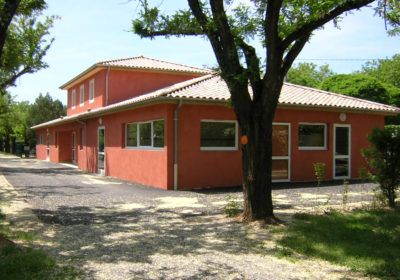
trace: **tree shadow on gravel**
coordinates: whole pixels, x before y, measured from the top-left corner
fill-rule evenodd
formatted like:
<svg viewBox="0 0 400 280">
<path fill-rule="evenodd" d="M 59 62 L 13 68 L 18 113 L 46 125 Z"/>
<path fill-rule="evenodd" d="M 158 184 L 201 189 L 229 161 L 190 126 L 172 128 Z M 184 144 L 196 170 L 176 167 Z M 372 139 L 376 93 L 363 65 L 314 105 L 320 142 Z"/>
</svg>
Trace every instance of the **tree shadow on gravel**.
<svg viewBox="0 0 400 280">
<path fill-rule="evenodd" d="M 50 225 L 55 229 L 55 233 L 49 240 L 52 245 L 45 249 L 58 253 L 61 258 L 73 257 L 80 260 L 111 263 L 123 261 L 139 263 L 152 263 L 151 257 L 156 254 L 185 256 L 207 252 L 223 252 L 233 254 L 249 253 L 266 254 L 266 249 L 259 246 L 259 242 L 250 238 L 244 226 L 234 222 L 230 222 L 218 215 L 206 216 L 188 216 L 177 211 L 161 210 L 153 207 L 128 211 L 114 211 L 84 207 L 60 207 L 55 211 L 36 209 L 32 210 L 43 223 Z"/>
</svg>

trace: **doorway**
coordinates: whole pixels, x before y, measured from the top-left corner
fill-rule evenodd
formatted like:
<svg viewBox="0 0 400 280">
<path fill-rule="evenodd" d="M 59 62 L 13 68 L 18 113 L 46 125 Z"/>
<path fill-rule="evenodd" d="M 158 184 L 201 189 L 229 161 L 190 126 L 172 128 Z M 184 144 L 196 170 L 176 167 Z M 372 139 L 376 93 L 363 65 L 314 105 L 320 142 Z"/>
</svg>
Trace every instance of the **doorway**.
<svg viewBox="0 0 400 280">
<path fill-rule="evenodd" d="M 290 123 L 273 123 L 272 149 L 272 180 L 275 182 L 286 182 L 290 181 Z"/>
<path fill-rule="evenodd" d="M 103 127 L 99 127 L 98 130 L 98 154 L 97 169 L 98 169 L 97 173 L 100 175 L 104 176 L 105 174 L 105 128 Z"/>
<path fill-rule="evenodd" d="M 72 163 L 75 164 L 76 164 L 76 134 L 74 131 L 72 134 Z"/>
<path fill-rule="evenodd" d="M 46 160 L 49 161 L 50 161 L 50 135 L 51 134 L 47 133 L 46 142 Z"/>
<path fill-rule="evenodd" d="M 347 179 L 351 177 L 351 125 L 344 125 L 334 124 L 334 148 L 333 167 L 334 179 Z"/>
</svg>

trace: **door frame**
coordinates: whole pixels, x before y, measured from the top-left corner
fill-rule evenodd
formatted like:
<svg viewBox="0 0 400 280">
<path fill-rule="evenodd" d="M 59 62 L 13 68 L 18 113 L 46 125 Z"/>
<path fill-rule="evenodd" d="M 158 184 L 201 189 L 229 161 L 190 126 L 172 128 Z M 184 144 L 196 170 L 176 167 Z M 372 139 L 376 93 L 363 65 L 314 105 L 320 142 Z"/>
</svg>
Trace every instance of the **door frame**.
<svg viewBox="0 0 400 280">
<path fill-rule="evenodd" d="M 50 161 L 50 133 L 47 132 L 46 137 L 46 161 Z"/>
<path fill-rule="evenodd" d="M 352 156 L 351 149 L 352 151 L 351 141 L 352 137 L 351 136 L 351 125 L 349 124 L 334 124 L 333 127 L 333 175 L 333 179 L 349 179 L 351 178 L 351 174 L 352 168 L 351 169 Z M 346 156 L 337 156 L 336 153 L 336 128 L 338 127 L 343 127 L 348 128 L 348 155 Z M 348 176 L 336 176 L 336 159 L 348 159 Z"/>
<path fill-rule="evenodd" d="M 106 141 L 105 126 L 99 126 L 97 130 L 97 172 L 96 172 L 98 175 L 105 176 L 106 172 Z M 99 152 L 99 132 L 100 130 L 104 130 L 104 150 L 103 155 L 104 153 L 104 167 L 103 172 L 100 172 L 99 165 L 98 166 Z"/>
<path fill-rule="evenodd" d="M 273 126 L 276 125 L 284 125 L 288 127 L 288 155 L 286 156 L 272 156 L 272 162 L 275 158 L 275 160 L 288 160 L 288 177 L 289 178 L 285 179 L 272 180 L 272 182 L 290 182 L 291 180 L 291 123 L 287 122 L 273 122 Z"/>
<path fill-rule="evenodd" d="M 72 152 L 71 150 L 72 154 L 72 164 L 76 164 L 77 162 L 76 145 L 76 133 L 74 130 L 71 135 L 72 139 L 71 138 L 72 146 L 71 144 L 72 148 L 71 146 Z"/>
</svg>

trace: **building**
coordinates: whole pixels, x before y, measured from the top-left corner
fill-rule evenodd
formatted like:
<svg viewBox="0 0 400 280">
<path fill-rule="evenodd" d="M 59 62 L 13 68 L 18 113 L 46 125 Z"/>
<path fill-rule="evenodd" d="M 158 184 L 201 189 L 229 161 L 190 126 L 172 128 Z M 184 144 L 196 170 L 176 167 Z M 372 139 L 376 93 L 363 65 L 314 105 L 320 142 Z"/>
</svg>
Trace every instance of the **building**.
<svg viewBox="0 0 400 280">
<path fill-rule="evenodd" d="M 239 139 L 239 129 L 232 109 L 228 106 L 229 96 L 228 88 L 223 80 L 208 70 L 141 57 L 100 62 L 94 65 L 60 87 L 68 92 L 67 116 L 34 126 L 38 137 L 37 158 L 54 162 L 66 162 L 76 164 L 81 170 L 119 178 L 164 189 L 187 189 L 241 185 L 241 152 Z M 274 125 L 273 158 L 273 177 L 275 181 L 299 182 L 304 181 L 315 181 L 313 163 L 321 162 L 326 164 L 326 179 L 357 178 L 360 168 L 366 165 L 360 151 L 368 145 L 367 136 L 374 127 L 384 127 L 384 116 L 399 114 L 400 109 L 390 106 L 292 84 L 285 84 L 280 97 Z"/>
</svg>

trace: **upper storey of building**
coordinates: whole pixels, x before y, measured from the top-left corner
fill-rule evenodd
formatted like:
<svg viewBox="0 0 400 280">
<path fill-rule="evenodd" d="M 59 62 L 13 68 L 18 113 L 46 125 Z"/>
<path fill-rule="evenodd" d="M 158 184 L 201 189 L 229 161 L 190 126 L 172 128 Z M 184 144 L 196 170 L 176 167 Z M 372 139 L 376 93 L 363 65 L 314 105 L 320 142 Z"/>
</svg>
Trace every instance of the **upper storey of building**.
<svg viewBox="0 0 400 280">
<path fill-rule="evenodd" d="M 69 116 L 89 111 L 96 108 L 103 107 L 168 86 L 197 77 L 209 74 L 211 70 L 193 67 L 139 56 L 136 57 L 99 62 L 90 67 L 60 87 L 60 88 L 68 91 L 67 106 L 67 115 Z"/>
</svg>

